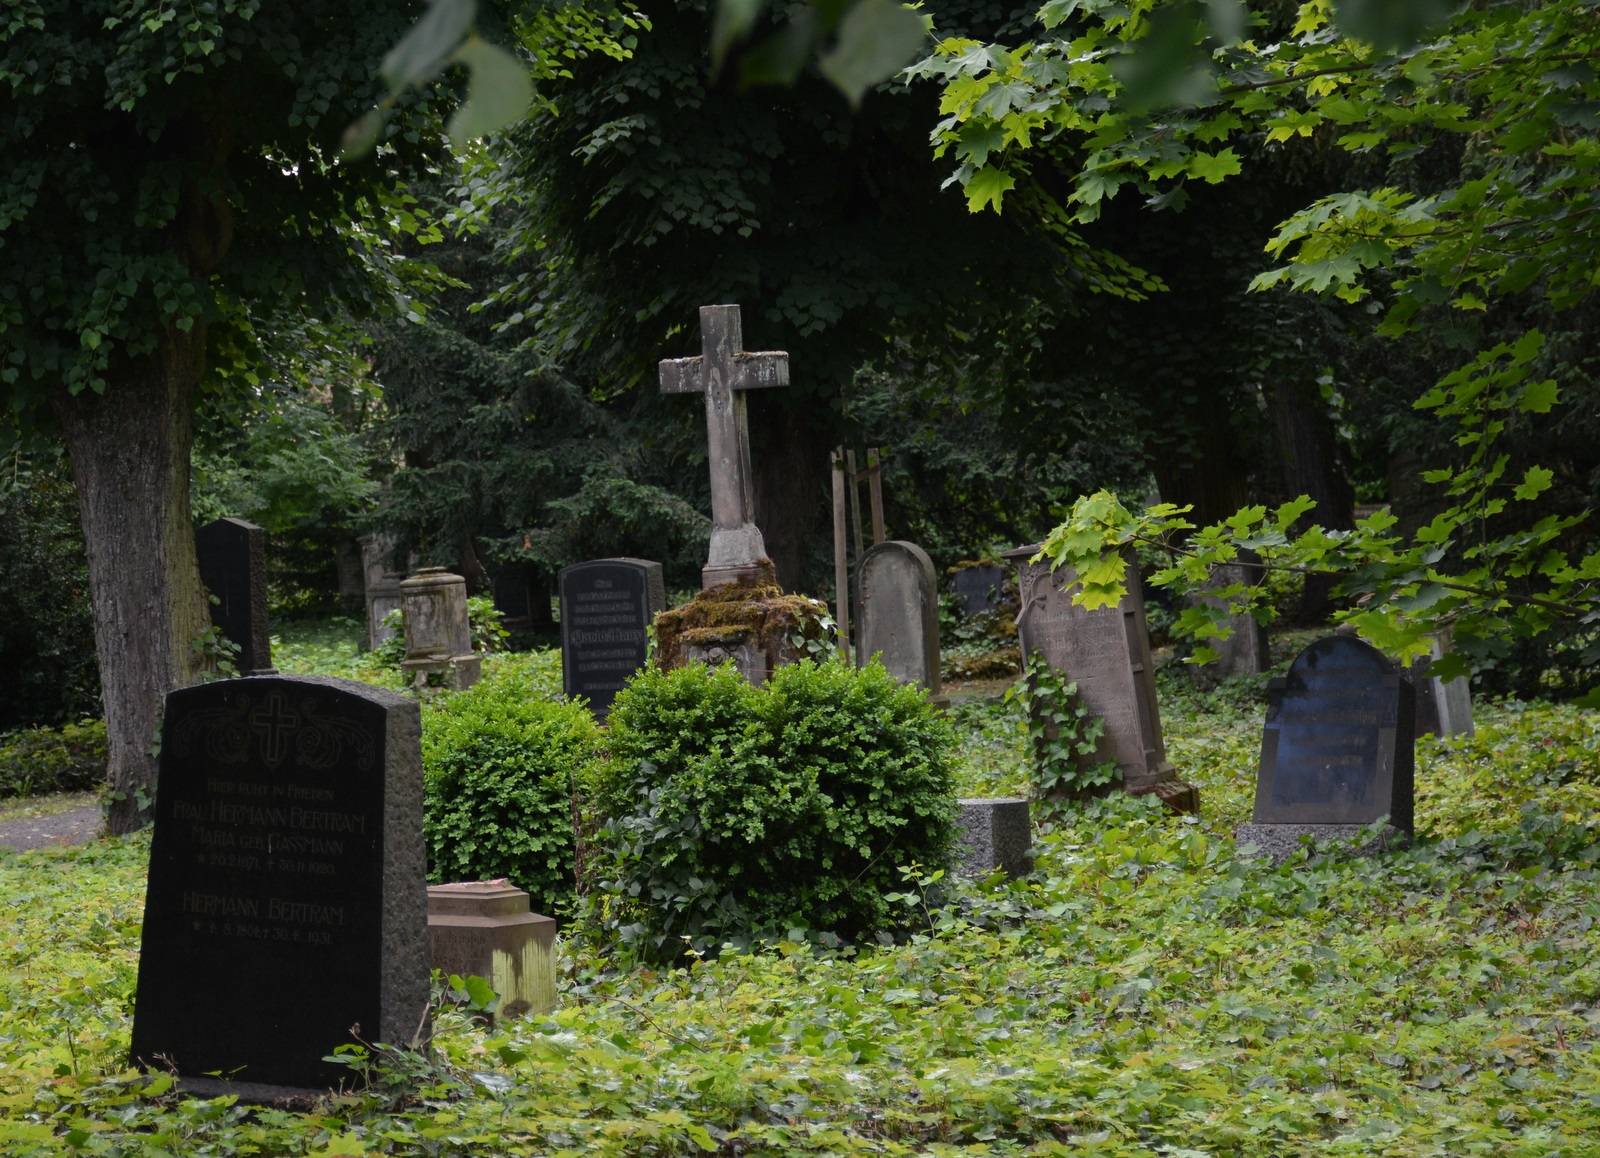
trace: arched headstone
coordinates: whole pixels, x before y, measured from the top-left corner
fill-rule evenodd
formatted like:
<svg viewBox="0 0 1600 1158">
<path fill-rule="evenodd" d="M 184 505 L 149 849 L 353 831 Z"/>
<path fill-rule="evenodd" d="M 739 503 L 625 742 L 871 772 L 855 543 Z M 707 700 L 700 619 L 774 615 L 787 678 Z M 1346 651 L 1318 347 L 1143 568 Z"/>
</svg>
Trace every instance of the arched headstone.
<svg viewBox="0 0 1600 1158">
<path fill-rule="evenodd" d="M 938 595 L 935 568 L 926 553 L 914 543 L 893 540 L 873 545 L 864 554 L 858 567 L 858 636 L 856 652 L 858 665 L 864 666 L 875 655 L 880 655 L 885 668 L 899 682 L 921 685 L 936 702 L 942 702 L 938 622 Z"/>
</svg>

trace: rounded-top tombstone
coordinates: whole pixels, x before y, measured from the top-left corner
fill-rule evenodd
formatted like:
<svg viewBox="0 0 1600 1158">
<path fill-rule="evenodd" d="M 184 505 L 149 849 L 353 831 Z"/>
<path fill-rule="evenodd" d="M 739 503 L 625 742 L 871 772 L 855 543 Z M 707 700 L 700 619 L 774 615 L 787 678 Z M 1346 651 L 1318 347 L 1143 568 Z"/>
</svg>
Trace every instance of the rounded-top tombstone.
<svg viewBox="0 0 1600 1158">
<path fill-rule="evenodd" d="M 1367 825 L 1386 815 L 1395 828 L 1410 834 L 1413 824 L 1414 691 L 1395 663 L 1357 637 L 1338 635 L 1313 642 L 1295 658 L 1286 677 L 1270 683 L 1253 819 L 1256 824 Z"/>
<path fill-rule="evenodd" d="M 896 681 L 921 685 L 934 699 L 942 699 L 938 629 L 938 598 L 936 572 L 928 555 L 914 543 L 890 540 L 874 545 L 865 552 L 858 567 L 859 595 L 857 661 L 862 667 L 876 654 Z"/>
</svg>

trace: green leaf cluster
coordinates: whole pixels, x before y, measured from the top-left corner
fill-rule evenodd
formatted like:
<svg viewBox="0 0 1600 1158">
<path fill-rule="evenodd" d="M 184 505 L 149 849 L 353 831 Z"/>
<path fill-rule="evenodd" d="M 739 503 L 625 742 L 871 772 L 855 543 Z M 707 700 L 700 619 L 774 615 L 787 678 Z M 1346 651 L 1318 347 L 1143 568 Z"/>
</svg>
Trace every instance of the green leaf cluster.
<svg viewBox="0 0 1600 1158">
<path fill-rule="evenodd" d="M 1007 701 L 1018 700 L 1027 712 L 1027 730 L 1032 746 L 1034 790 L 1031 794 L 1048 815 L 1062 801 L 1080 798 L 1119 779 L 1122 773 L 1114 761 L 1094 760 L 1104 729 L 1104 720 L 1088 711 L 1075 684 L 1036 653 L 1028 655 L 1022 676 L 1006 694 Z"/>
<path fill-rule="evenodd" d="M 675 960 L 686 950 L 716 953 L 725 942 L 746 945 L 799 928 L 832 939 L 854 940 L 891 928 L 897 921 L 885 894 L 894 890 L 901 865 L 943 866 L 953 838 L 953 730 L 918 689 L 897 684 L 876 661 L 859 670 L 839 664 L 806 661 L 780 669 L 760 688 L 750 686 L 731 666 L 642 671 L 617 697 L 608 719 L 609 771 L 595 803 L 608 820 L 600 836 L 604 888 L 600 927 L 644 959 Z"/>
</svg>

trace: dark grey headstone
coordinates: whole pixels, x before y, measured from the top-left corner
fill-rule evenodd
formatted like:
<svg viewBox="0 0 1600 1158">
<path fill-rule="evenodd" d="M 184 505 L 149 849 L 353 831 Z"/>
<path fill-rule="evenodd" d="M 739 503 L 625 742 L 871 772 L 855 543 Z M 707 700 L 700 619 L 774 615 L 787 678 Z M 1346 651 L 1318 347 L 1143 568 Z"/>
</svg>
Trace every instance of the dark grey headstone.
<svg viewBox="0 0 1600 1158">
<path fill-rule="evenodd" d="M 898 682 L 921 685 L 937 701 L 942 701 L 938 627 L 937 580 L 932 562 L 919 546 L 905 541 L 887 541 L 873 545 L 864 553 L 858 568 L 858 616 L 857 661 L 862 667 L 877 654 L 884 666 Z"/>
<path fill-rule="evenodd" d="M 210 606 L 213 625 L 240 649 L 236 665 L 241 675 L 274 674 L 271 656 L 266 587 L 264 533 L 260 527 L 238 519 L 222 517 L 196 531 L 196 547 L 202 583 L 217 601 Z"/>
<path fill-rule="evenodd" d="M 1031 869 L 1031 825 L 1029 803 L 1025 798 L 973 798 L 960 800 L 957 872 L 972 877 L 984 876 L 998 868 L 1012 877 L 1024 875 Z"/>
<path fill-rule="evenodd" d="M 535 597 L 532 585 L 533 569 L 525 564 L 509 564 L 494 571 L 491 576 L 492 599 L 495 607 L 500 613 L 504 627 L 514 630 L 528 628 L 534 621 Z M 548 606 L 543 619 L 548 620 Z"/>
<path fill-rule="evenodd" d="M 999 591 L 1004 581 L 1004 569 L 995 565 L 981 565 L 959 569 L 952 577 L 951 587 L 962 606 L 964 614 L 970 616 L 994 611 L 999 605 Z"/>
<path fill-rule="evenodd" d="M 648 661 L 648 630 L 657 613 L 667 609 L 661 564 L 640 559 L 614 558 L 573 564 L 558 572 L 564 691 L 569 698 L 585 697 L 593 714 L 604 720 L 617 691 Z"/>
<path fill-rule="evenodd" d="M 1393 827 L 1410 834 L 1413 826 L 1414 707 L 1412 686 L 1401 676 L 1399 667 L 1365 642 L 1350 636 L 1334 636 L 1311 643 L 1294 661 L 1286 677 L 1270 682 L 1253 817 L 1255 824 L 1366 825 L 1387 814 Z"/>
<path fill-rule="evenodd" d="M 181 689 L 167 696 L 131 1052 L 139 1065 L 175 1069 L 193 1088 L 207 1089 L 206 1075 L 219 1071 L 231 1081 L 300 1089 L 333 1087 L 351 1078 L 348 1069 L 321 1060 L 358 1033 L 364 1041 L 406 1046 L 425 1028 L 429 978 L 419 710 L 415 701 L 370 685 L 326 678 L 258 677 Z"/>
</svg>

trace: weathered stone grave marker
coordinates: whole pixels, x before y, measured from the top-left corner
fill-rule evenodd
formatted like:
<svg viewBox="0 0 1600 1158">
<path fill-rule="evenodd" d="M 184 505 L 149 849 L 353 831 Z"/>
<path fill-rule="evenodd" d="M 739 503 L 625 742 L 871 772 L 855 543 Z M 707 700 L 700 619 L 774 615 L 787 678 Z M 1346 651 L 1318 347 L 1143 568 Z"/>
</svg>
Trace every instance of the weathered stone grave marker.
<svg viewBox="0 0 1600 1158">
<path fill-rule="evenodd" d="M 1190 676 L 1201 684 L 1239 675 L 1259 674 L 1271 667 L 1268 630 L 1248 614 L 1231 614 L 1225 620 L 1232 633 L 1225 641 L 1212 638 L 1200 641 L 1219 653 L 1216 660 L 1204 665 L 1190 665 Z M 1199 601 L 1225 609 L 1227 601 L 1213 593 L 1240 584 L 1258 584 L 1263 576 L 1262 568 L 1247 561 L 1217 567 L 1205 589 L 1192 597 Z"/>
<path fill-rule="evenodd" d="M 449 883 L 427 887 L 431 966 L 446 975 L 483 977 L 499 997 L 495 1018 L 519 1017 L 548 1010 L 556 1004 L 554 945 L 556 920 L 530 911 L 529 894 L 503 880 Z"/>
<path fill-rule="evenodd" d="M 1315 840 L 1347 839 L 1386 815 L 1390 827 L 1378 843 L 1383 846 L 1395 834 L 1410 834 L 1413 826 L 1414 692 L 1397 664 L 1354 636 L 1333 636 L 1311 643 L 1293 662 L 1287 676 L 1270 682 L 1252 822 L 1235 830 L 1239 846 L 1254 843 L 1271 856 L 1282 858 L 1307 834 Z"/>
<path fill-rule="evenodd" d="M 787 352 L 743 352 L 741 312 L 737 305 L 702 306 L 699 311 L 703 354 L 694 357 L 662 360 L 658 366 L 662 393 L 698 393 L 704 395 L 711 483 L 712 529 L 708 559 L 702 571 L 703 586 L 708 589 L 741 579 L 775 583 L 760 529 L 755 525 L 745 393 L 752 389 L 784 387 L 790 383 Z"/>
<path fill-rule="evenodd" d="M 998 566 L 985 564 L 977 564 L 970 566 L 963 566 L 953 572 L 951 579 L 951 589 L 961 603 L 964 615 L 971 616 L 993 612 L 1000 606 L 1000 591 L 1004 582 L 1004 569 Z"/>
<path fill-rule="evenodd" d="M 237 666 L 240 675 L 275 674 L 271 658 L 266 585 L 264 531 L 258 526 L 239 519 L 221 517 L 196 531 L 196 548 L 202 583 L 217 601 L 209 606 L 212 622 L 222 635 L 239 647 Z"/>
<path fill-rule="evenodd" d="M 761 684 L 776 667 L 795 661 L 800 654 L 792 639 L 807 632 L 807 619 L 815 614 L 808 599 L 783 593 L 754 517 L 745 393 L 752 389 L 788 386 L 789 364 L 786 352 L 744 353 L 740 309 L 735 305 L 701 306 L 702 355 L 661 361 L 659 369 L 663 393 L 702 393 L 705 399 L 711 483 L 712 531 L 707 561 L 701 572 L 704 589 L 689 603 L 657 618 L 658 662 L 667 671 L 695 662 L 719 663 L 731 660 L 750 683 Z"/>
<path fill-rule="evenodd" d="M 968 798 L 959 800 L 958 837 L 955 870 L 960 876 L 983 877 L 997 868 L 1010 876 L 1022 876 L 1032 868 L 1030 803 L 1024 798 Z"/>
<path fill-rule="evenodd" d="M 348 1069 L 321 1060 L 353 1037 L 404 1047 L 425 1032 L 429 986 L 419 709 L 414 700 L 355 681 L 302 677 L 255 677 L 181 689 L 167 696 L 131 1051 L 136 1063 L 151 1069 L 175 1068 L 187 1089 L 205 1096 L 235 1091 L 247 1100 L 275 1100 L 300 1090 L 332 1088 L 351 1078 Z"/>
<path fill-rule="evenodd" d="M 368 535 L 359 539 L 364 580 L 364 595 L 366 606 L 366 645 L 368 650 L 374 650 L 396 635 L 396 630 L 383 624 L 390 612 L 400 608 L 402 604 L 400 584 L 406 578 L 404 571 L 395 568 L 390 560 L 395 547 L 391 540 L 377 535 Z"/>
<path fill-rule="evenodd" d="M 400 584 L 406 646 L 402 667 L 409 682 L 418 687 L 427 686 L 430 675 L 441 675 L 446 686 L 459 690 L 472 686 L 481 676 L 481 659 L 472 648 L 465 579 L 440 567 L 427 567 Z"/>
<path fill-rule="evenodd" d="M 1052 572 L 1049 560 L 1029 562 L 1039 547 L 1034 545 L 1004 553 L 1017 566 L 1021 609 L 1017 623 L 1022 656 L 1040 655 L 1053 670 L 1064 673 L 1076 686 L 1086 708 L 1105 722 L 1094 755 L 1084 758 L 1086 763 L 1115 762 L 1122 773 L 1121 790 L 1137 795 L 1153 793 L 1175 811 L 1199 812 L 1198 789 L 1178 778 L 1166 756 L 1157 702 L 1152 661 L 1137 570 L 1130 562 L 1126 595 L 1118 606 L 1089 610 L 1072 602 L 1073 573 L 1069 567 Z"/>
<path fill-rule="evenodd" d="M 859 623 L 856 656 L 858 666 L 864 666 L 877 654 L 887 670 L 898 682 L 921 685 L 936 704 L 947 704 L 947 698 L 942 694 L 938 629 L 937 575 L 931 560 L 921 548 L 910 542 L 892 540 L 874 545 L 865 552 L 858 569 L 858 593 Z"/>
<path fill-rule="evenodd" d="M 1459 735 L 1473 736 L 1475 732 L 1469 677 L 1463 675 L 1446 683 L 1432 673 L 1432 663 L 1443 656 L 1450 648 L 1450 634 L 1449 629 L 1429 636 L 1432 655 L 1415 662 L 1405 673 L 1415 689 L 1416 735 L 1431 734 L 1440 737 Z"/>
<path fill-rule="evenodd" d="M 631 558 L 612 558 L 573 564 L 558 572 L 561 619 L 563 686 L 568 699 L 587 698 L 590 710 L 603 721 L 616 694 L 625 686 L 626 679 L 648 662 L 649 629 L 656 615 L 667 609 L 661 563 Z"/>
</svg>

